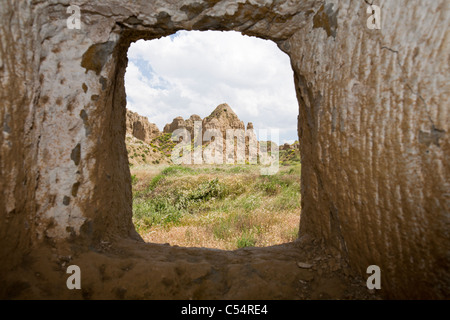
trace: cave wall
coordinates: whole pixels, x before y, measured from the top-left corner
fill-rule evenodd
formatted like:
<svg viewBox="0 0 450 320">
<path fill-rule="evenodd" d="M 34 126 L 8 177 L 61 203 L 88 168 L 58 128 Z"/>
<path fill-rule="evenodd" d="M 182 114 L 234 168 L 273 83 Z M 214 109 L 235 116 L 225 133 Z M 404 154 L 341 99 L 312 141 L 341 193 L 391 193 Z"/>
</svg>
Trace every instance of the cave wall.
<svg viewBox="0 0 450 320">
<path fill-rule="evenodd" d="M 449 202 L 448 87 L 449 31 L 442 27 L 449 24 L 448 3 L 437 1 L 379 1 L 382 11 L 381 30 L 366 29 L 365 9 L 367 5 L 362 1 L 333 1 L 325 5 L 323 11 L 315 16 L 308 32 L 297 32 L 286 44 L 291 55 L 300 107 L 299 130 L 302 161 L 302 213 L 301 233 L 332 240 L 361 272 L 365 274 L 367 266 L 373 264 L 381 266 L 383 285 L 402 296 L 433 297 L 449 289 Z"/>
<path fill-rule="evenodd" d="M 38 246 L 63 242 L 82 244 L 121 238 L 139 239 L 131 220 L 131 186 L 125 144 L 125 107 L 124 74 L 127 63 L 126 52 L 130 42 L 140 39 L 152 39 L 171 34 L 179 30 L 234 30 L 274 41 L 291 59 L 299 106 L 299 134 L 302 158 L 302 211 L 300 236 L 321 240 L 362 274 L 370 263 L 381 266 L 383 288 L 393 297 L 445 297 L 449 287 L 448 220 L 449 171 L 448 112 L 448 2 L 427 0 L 417 1 L 381 1 L 381 30 L 367 29 L 366 1 L 280 1 L 262 0 L 236 1 L 224 0 L 127 2 L 112 0 L 102 2 L 57 0 L 44 2 L 4 0 L 0 5 L 0 96 L 2 103 L 0 114 L 2 133 L 0 137 L 0 260 L 5 261 L 0 268 L 3 273 L 18 264 L 23 253 Z M 67 8 L 71 3 L 81 7 L 81 29 L 69 29 Z"/>
</svg>

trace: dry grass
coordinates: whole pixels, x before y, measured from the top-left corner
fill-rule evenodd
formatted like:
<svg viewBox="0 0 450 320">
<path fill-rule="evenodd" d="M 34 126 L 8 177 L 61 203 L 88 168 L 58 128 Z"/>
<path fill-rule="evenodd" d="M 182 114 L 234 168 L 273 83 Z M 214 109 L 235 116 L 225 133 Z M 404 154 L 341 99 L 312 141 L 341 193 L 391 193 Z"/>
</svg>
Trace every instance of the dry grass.
<svg viewBox="0 0 450 320">
<path fill-rule="evenodd" d="M 139 232 L 146 242 L 165 243 L 186 247 L 205 247 L 229 250 L 247 246 L 269 246 L 293 241 L 297 238 L 300 215 L 300 166 L 284 167 L 277 175 L 270 177 L 259 176 L 259 167 L 247 166 L 223 166 L 171 167 L 165 170 L 166 166 L 137 166 L 132 168 L 132 174 L 138 178 L 133 188 L 134 202 L 134 221 Z"/>
<path fill-rule="evenodd" d="M 220 227 L 220 223 L 210 224 L 201 223 L 197 224 L 193 221 L 186 221 L 186 224 L 179 226 L 172 226 L 168 228 L 161 226 L 155 227 L 142 235 L 143 239 L 147 242 L 175 245 L 186 247 L 206 247 L 227 250 L 232 250 L 237 249 L 237 242 L 242 236 L 242 229 L 238 228 L 234 228 L 228 231 L 224 239 L 218 238 L 216 228 Z M 254 246 L 259 247 L 270 246 L 283 243 L 291 242 L 297 238 L 299 221 L 299 214 L 295 212 L 285 212 L 277 214 L 278 219 L 271 219 L 272 214 L 260 210 L 251 213 L 252 218 L 242 223 L 244 231 L 256 227 L 252 234 L 255 238 L 255 242 Z M 217 219 L 223 219 L 225 215 L 217 215 Z M 194 219 L 198 222 L 202 219 Z"/>
</svg>

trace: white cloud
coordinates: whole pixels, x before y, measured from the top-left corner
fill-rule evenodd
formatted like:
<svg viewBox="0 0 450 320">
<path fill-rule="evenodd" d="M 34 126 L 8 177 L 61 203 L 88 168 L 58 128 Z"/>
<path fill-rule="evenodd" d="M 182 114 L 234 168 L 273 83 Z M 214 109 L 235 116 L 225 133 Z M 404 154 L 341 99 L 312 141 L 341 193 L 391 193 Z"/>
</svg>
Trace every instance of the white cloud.
<svg viewBox="0 0 450 320">
<path fill-rule="evenodd" d="M 127 96 L 127 108 L 146 116 L 162 130 L 165 124 L 171 122 L 174 117 L 181 116 L 185 118 L 196 113 L 202 117 L 209 115 L 219 103 L 227 102 L 244 122 L 253 122 L 255 129 L 280 128 L 280 142 L 297 139 L 297 124 L 298 106 L 295 94 L 293 77 L 288 56 L 279 50 L 273 42 L 252 37 L 244 36 L 237 32 L 197 31 L 181 31 L 174 36 L 148 41 L 141 40 L 132 44 L 128 52 L 129 62 L 125 78 L 125 84 Z"/>
</svg>

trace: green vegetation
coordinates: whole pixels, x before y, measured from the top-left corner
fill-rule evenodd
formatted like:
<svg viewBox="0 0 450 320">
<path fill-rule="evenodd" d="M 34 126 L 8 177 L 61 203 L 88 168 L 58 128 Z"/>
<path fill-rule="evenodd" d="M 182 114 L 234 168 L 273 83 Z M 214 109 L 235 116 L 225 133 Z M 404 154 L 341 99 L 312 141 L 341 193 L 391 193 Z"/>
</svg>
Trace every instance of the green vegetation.
<svg viewBox="0 0 450 320">
<path fill-rule="evenodd" d="M 172 134 L 170 133 L 164 133 L 162 134 L 156 138 L 152 139 L 150 145 L 153 149 L 154 152 L 158 151 L 164 154 L 169 158 L 171 154 L 173 149 L 176 145 L 177 143 L 172 140 Z"/>
<path fill-rule="evenodd" d="M 279 151 L 280 169 L 276 175 L 264 176 L 259 173 L 262 166 L 246 164 L 212 165 L 170 165 L 170 156 L 176 144 L 171 138 L 171 133 L 163 133 L 148 144 L 129 136 L 125 137 L 129 157 L 133 194 L 133 221 L 137 230 L 146 241 L 158 243 L 168 243 L 183 246 L 209 247 L 230 250 L 253 246 L 267 246 L 292 241 L 297 238 L 300 212 L 300 179 L 301 167 L 298 147 Z M 271 141 L 260 143 L 271 148 Z"/>
<path fill-rule="evenodd" d="M 156 242 L 160 241 L 183 246 L 206 246 L 224 249 L 235 249 L 250 246 L 262 246 L 291 241 L 297 238 L 300 209 L 300 165 L 283 167 L 274 176 L 262 176 L 259 171 L 261 167 L 254 165 L 188 166 L 173 165 L 163 168 L 151 175 L 140 175 L 139 166 L 135 166 L 131 169 L 134 173 L 133 184 L 133 221 L 138 231 L 147 241 Z"/>
<path fill-rule="evenodd" d="M 279 156 L 280 164 L 284 166 L 294 165 L 300 163 L 300 152 L 297 146 L 295 148 L 288 150 L 280 150 L 279 152 Z"/>
<path fill-rule="evenodd" d="M 164 175 L 168 176 L 175 175 L 190 174 L 194 174 L 195 172 L 192 168 L 184 166 L 174 165 L 175 166 L 171 166 L 164 169 L 161 174 Z"/>
<path fill-rule="evenodd" d="M 256 240 L 254 236 L 251 232 L 243 232 L 240 238 L 238 238 L 237 242 L 237 246 L 238 248 L 249 247 L 255 246 L 256 242 Z"/>
</svg>

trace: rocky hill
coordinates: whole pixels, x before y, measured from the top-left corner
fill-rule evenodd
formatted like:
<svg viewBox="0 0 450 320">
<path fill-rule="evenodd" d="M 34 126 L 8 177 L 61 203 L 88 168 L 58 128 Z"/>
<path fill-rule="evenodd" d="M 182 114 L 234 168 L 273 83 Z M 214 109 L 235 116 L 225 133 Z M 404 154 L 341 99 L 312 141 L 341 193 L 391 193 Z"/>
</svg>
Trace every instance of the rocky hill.
<svg viewBox="0 0 450 320">
<path fill-rule="evenodd" d="M 177 117 L 173 119 L 172 123 L 168 124 L 165 125 L 163 132 L 166 133 L 172 133 L 176 130 L 178 129 L 185 128 L 190 132 L 192 138 L 194 134 L 194 122 L 197 121 L 202 121 L 201 117 L 197 115 L 192 115 L 187 119 L 185 120 L 181 117 Z"/>
<path fill-rule="evenodd" d="M 127 110 L 126 115 L 126 132 L 134 137 L 147 143 L 150 143 L 153 138 L 158 137 L 161 133 L 156 124 L 149 122 L 147 118 L 129 110 Z"/>
<path fill-rule="evenodd" d="M 227 129 L 240 129 L 245 130 L 245 126 L 243 121 L 241 121 L 232 109 L 228 104 L 224 103 L 219 105 L 215 109 L 210 115 L 203 119 L 202 127 L 204 131 L 208 129 L 218 129 L 222 132 L 225 133 Z"/>
<path fill-rule="evenodd" d="M 161 150 L 161 148 L 152 142 L 149 144 L 127 133 L 126 136 L 126 146 L 130 165 L 149 164 L 169 164 L 172 162 L 170 158 L 170 153 L 168 154 Z"/>
<path fill-rule="evenodd" d="M 194 121 L 201 121 L 202 131 L 202 137 L 207 130 L 217 130 L 222 133 L 223 141 L 223 160 L 225 163 L 227 158 L 226 149 L 226 133 L 227 129 L 240 129 L 245 130 L 244 122 L 240 120 L 236 114 L 228 104 L 224 103 L 217 106 L 210 115 L 203 119 L 197 115 L 192 115 L 190 118 L 185 120 L 181 117 L 174 118 L 172 123 L 166 125 L 164 129 L 164 133 L 173 133 L 176 129 L 186 128 L 191 135 L 191 139 L 194 139 Z M 246 141 L 246 154 L 248 155 L 249 141 L 255 142 L 255 149 L 257 146 L 257 141 L 256 136 L 253 131 L 253 126 L 250 122 L 247 127 L 250 131 L 248 133 L 249 137 Z M 203 152 L 203 155 L 206 162 L 213 161 L 211 157 L 215 156 L 215 151 L 212 151 L 211 154 Z M 213 143 L 214 137 L 210 141 L 202 141 L 203 149 L 204 149 Z M 227 156 L 231 159 L 236 157 L 237 146 L 235 146 L 234 152 Z M 244 159 L 248 161 L 248 157 Z"/>
<path fill-rule="evenodd" d="M 156 124 L 149 122 L 147 118 L 131 111 L 127 110 L 127 148 L 129 155 L 130 163 L 151 163 L 155 164 L 164 163 L 171 163 L 171 154 L 176 143 L 171 140 L 171 136 L 174 131 L 178 129 L 186 128 L 190 134 L 192 139 L 194 139 L 194 125 L 195 121 L 201 122 L 203 135 L 209 129 L 219 130 L 222 134 L 223 140 L 223 161 L 237 159 L 237 145 L 227 153 L 226 146 L 226 133 L 227 129 L 239 129 L 246 130 L 246 134 L 245 141 L 241 141 L 245 146 L 245 162 L 254 163 L 257 161 L 257 151 L 260 145 L 255 134 L 252 122 L 247 123 L 247 129 L 244 124 L 228 104 L 224 103 L 217 106 L 211 114 L 203 119 L 198 115 L 191 115 L 187 120 L 180 117 L 174 118 L 172 122 L 165 125 L 163 132 L 160 132 Z M 280 147 L 280 154 L 283 160 L 292 160 L 297 158 L 298 145 L 292 145 L 286 144 Z M 215 155 L 215 151 L 210 153 L 202 152 L 206 161 Z M 209 141 L 203 141 L 203 150 L 214 142 L 214 138 Z M 268 145 L 269 151 L 271 142 L 260 142 Z M 249 155 L 256 155 L 250 159 Z"/>
<path fill-rule="evenodd" d="M 159 142 L 164 136 L 155 124 L 150 122 L 147 117 L 142 116 L 137 113 L 127 110 L 126 113 L 126 146 L 128 154 L 129 163 L 132 165 L 139 164 L 160 164 L 171 163 L 170 152 L 163 152 L 166 150 L 162 150 Z"/>
<path fill-rule="evenodd" d="M 208 116 L 203 119 L 197 115 L 193 115 L 186 119 L 185 120 L 181 117 L 177 117 L 173 119 L 172 123 L 165 125 L 163 133 L 173 133 L 175 130 L 185 128 L 191 133 L 191 137 L 193 137 L 194 125 L 194 121 L 198 121 L 202 122 L 203 133 L 208 129 L 218 129 L 222 132 L 225 133 L 227 129 L 245 129 L 245 125 L 238 117 L 228 104 L 224 103 L 217 106 L 213 112 Z"/>
</svg>

